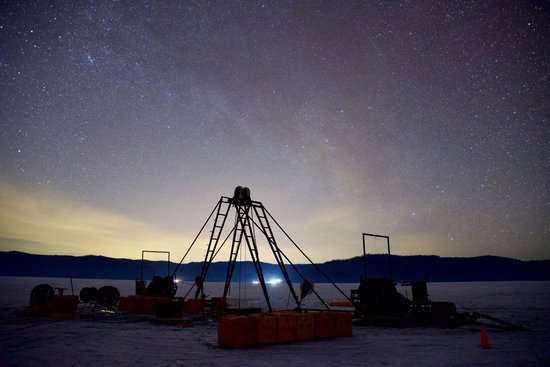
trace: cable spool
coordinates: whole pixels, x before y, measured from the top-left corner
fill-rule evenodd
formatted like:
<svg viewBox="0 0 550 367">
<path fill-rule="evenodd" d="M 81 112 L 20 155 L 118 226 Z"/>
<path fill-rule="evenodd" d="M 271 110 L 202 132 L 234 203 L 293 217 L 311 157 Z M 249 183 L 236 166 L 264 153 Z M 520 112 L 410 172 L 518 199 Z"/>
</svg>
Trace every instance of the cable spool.
<svg viewBox="0 0 550 367">
<path fill-rule="evenodd" d="M 237 186 L 234 191 L 233 200 L 234 201 L 244 201 L 245 203 L 249 203 L 251 202 L 250 189 L 247 187 Z"/>
<path fill-rule="evenodd" d="M 233 200 L 237 200 L 237 201 L 241 199 L 242 198 L 241 193 L 243 188 L 241 187 L 243 186 L 237 186 L 234 191 Z"/>
<path fill-rule="evenodd" d="M 243 187 L 241 191 L 241 196 L 242 200 L 248 203 L 252 202 L 251 201 L 250 190 L 248 187 Z"/>
<path fill-rule="evenodd" d="M 117 306 L 120 298 L 120 294 L 118 289 L 113 286 L 104 286 L 99 289 L 98 294 L 97 301 L 99 305 L 106 307 L 113 307 Z"/>
<path fill-rule="evenodd" d="M 94 287 L 86 287 L 81 290 L 79 295 L 81 300 L 82 301 L 86 303 L 93 302 L 98 300 L 98 289 Z"/>
<path fill-rule="evenodd" d="M 30 305 L 46 305 L 51 302 L 54 297 L 54 289 L 50 285 L 46 284 L 41 284 L 34 287 L 31 292 L 30 297 Z"/>
</svg>

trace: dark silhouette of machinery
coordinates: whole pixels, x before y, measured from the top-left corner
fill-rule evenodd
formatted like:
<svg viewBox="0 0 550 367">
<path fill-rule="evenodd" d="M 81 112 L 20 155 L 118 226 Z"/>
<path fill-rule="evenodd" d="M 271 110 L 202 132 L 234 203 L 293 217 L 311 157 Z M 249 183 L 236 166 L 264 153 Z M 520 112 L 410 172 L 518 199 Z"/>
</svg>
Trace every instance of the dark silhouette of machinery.
<svg viewBox="0 0 550 367">
<path fill-rule="evenodd" d="M 513 330 L 524 330 L 523 327 L 480 313 L 458 312 L 456 306 L 453 302 L 435 302 L 430 300 L 427 289 L 427 284 L 425 280 L 405 282 L 401 284 L 412 288 L 412 301 L 397 291 L 392 275 L 390 241 L 388 236 L 363 233 L 363 273 L 358 289 L 352 290 L 350 298 L 355 309 L 355 316 L 373 325 L 386 326 L 406 326 L 439 325 L 446 327 L 454 327 L 467 324 L 484 324 L 492 327 Z M 368 237 L 385 239 L 387 244 L 388 268 L 388 278 L 367 278 L 366 249 L 366 241 Z M 487 321 L 479 321 L 483 319 Z"/>
<path fill-rule="evenodd" d="M 174 274 L 170 275 L 170 252 L 164 251 L 142 250 L 141 271 L 141 275 L 140 280 L 136 280 L 136 294 L 143 296 L 166 297 L 171 298 L 175 296 L 178 287 L 175 279 Z M 167 254 L 167 276 L 162 276 L 154 275 L 153 278 L 149 284 L 144 280 L 144 259 L 145 253 L 150 253 Z"/>
</svg>

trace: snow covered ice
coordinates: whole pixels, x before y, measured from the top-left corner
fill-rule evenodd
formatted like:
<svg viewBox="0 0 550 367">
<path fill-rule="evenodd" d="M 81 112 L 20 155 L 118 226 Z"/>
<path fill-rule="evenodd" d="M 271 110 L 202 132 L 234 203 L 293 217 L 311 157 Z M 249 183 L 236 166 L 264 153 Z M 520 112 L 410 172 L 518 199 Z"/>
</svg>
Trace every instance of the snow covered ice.
<svg viewBox="0 0 550 367">
<path fill-rule="evenodd" d="M 353 337 L 321 340 L 232 350 L 217 347 L 217 320 L 204 316 L 194 322 L 192 327 L 160 324 L 151 319 L 125 314 L 100 314 L 92 316 L 78 316 L 72 320 L 58 320 L 30 317 L 25 312 L 30 292 L 35 285 L 42 283 L 70 288 L 68 279 L 50 279 L 2 277 L 0 287 L 1 301 L 0 326 L 0 366 L 253 366 L 398 366 L 550 366 L 550 282 L 430 283 L 429 288 L 431 299 L 439 301 L 454 301 L 461 310 L 478 311 L 528 327 L 531 331 L 516 332 L 488 329 L 491 350 L 480 349 L 480 327 L 474 326 L 445 329 L 437 327 L 413 328 L 382 328 L 366 326 L 354 326 Z M 84 286 L 116 285 L 124 296 L 133 293 L 133 281 L 86 280 L 74 279 L 75 295 Z M 283 309 L 287 304 L 287 292 L 281 288 L 273 289 L 273 305 Z M 340 295 L 329 291 L 328 285 L 318 284 L 316 289 L 335 299 L 342 299 Z M 251 288 L 246 296 L 254 302 L 261 303 L 255 289 Z M 346 291 L 356 286 L 352 284 L 341 285 Z M 210 284 L 210 289 L 217 289 L 218 284 Z"/>
</svg>

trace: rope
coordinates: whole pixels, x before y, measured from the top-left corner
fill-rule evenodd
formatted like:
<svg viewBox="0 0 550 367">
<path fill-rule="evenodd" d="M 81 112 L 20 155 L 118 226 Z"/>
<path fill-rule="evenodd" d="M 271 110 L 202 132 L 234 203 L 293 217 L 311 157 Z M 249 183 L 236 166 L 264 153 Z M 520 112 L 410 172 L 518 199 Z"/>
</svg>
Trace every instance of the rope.
<svg viewBox="0 0 550 367">
<path fill-rule="evenodd" d="M 208 222 L 214 213 L 216 209 L 220 204 L 221 206 L 221 199 L 215 206 L 214 208 L 201 228 L 199 232 L 194 239 L 190 246 L 177 266 L 171 276 L 175 276 L 176 273 L 193 246 L 205 227 Z"/>
<path fill-rule="evenodd" d="M 265 210 L 269 216 L 275 223 L 279 228 L 287 237 L 291 242 L 314 267 L 318 272 L 322 275 L 349 301 L 350 301 L 349 297 L 322 271 L 301 249 L 284 230 L 271 214 L 266 208 Z M 292 265 L 290 261 L 283 252 L 279 249 L 279 250 L 288 261 Z M 303 276 L 301 278 L 305 279 Z M 294 265 L 293 266 L 296 269 Z"/>
<path fill-rule="evenodd" d="M 238 293 L 238 297 L 239 301 L 238 300 L 239 308 L 241 308 L 241 292 L 242 274 L 242 251 L 239 251 L 239 257 L 240 255 L 239 262 L 240 262 L 239 267 L 239 282 L 238 289 L 239 289 Z"/>
</svg>

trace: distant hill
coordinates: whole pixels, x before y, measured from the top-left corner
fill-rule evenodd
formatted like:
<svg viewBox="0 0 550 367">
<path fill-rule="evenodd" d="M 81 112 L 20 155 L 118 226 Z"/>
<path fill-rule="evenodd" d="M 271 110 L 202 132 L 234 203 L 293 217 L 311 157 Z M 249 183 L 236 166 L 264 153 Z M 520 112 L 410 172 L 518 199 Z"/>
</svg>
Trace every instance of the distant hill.
<svg viewBox="0 0 550 367">
<path fill-rule="evenodd" d="M 435 256 L 400 256 L 392 255 L 391 260 L 393 280 L 426 280 L 434 282 L 539 280 L 550 280 L 550 260 L 542 260 L 524 261 L 502 257 L 488 256 L 465 258 L 450 258 Z M 65 277 L 100 279 L 141 279 L 141 260 L 119 259 L 97 256 L 78 256 L 37 255 L 13 251 L 0 253 L 0 276 Z M 292 281 L 299 282 L 301 278 L 298 272 L 311 281 L 319 283 L 331 281 L 339 283 L 357 283 L 363 272 L 363 257 L 355 257 L 347 260 L 334 260 L 319 264 L 297 264 L 293 266 L 287 265 Z M 388 277 L 388 257 L 384 255 L 367 255 L 367 277 Z M 166 261 L 143 261 L 143 278 L 148 281 L 155 275 L 168 275 L 168 265 Z M 234 281 L 240 279 L 249 282 L 257 279 L 253 263 L 237 263 L 233 276 Z M 178 279 L 192 281 L 201 270 L 202 263 L 192 262 L 180 266 L 176 275 Z M 227 262 L 213 262 L 209 269 L 207 281 L 218 282 L 226 279 Z M 282 277 L 277 264 L 263 263 L 262 268 L 266 280 Z M 170 274 L 176 269 L 177 264 L 170 263 Z"/>
</svg>

